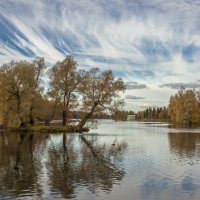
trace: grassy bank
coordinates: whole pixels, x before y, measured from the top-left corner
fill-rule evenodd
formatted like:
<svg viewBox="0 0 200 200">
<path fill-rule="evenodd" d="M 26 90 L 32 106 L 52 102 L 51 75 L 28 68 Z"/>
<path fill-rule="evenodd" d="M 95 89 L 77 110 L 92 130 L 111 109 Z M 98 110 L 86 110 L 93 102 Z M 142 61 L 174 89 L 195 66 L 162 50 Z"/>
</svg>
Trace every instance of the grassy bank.
<svg viewBox="0 0 200 200">
<path fill-rule="evenodd" d="M 49 133 L 71 133 L 78 132 L 77 126 L 62 126 L 56 125 L 52 126 L 42 125 L 36 125 L 34 126 L 20 127 L 16 127 L 8 128 L 8 131 L 13 132 L 32 132 Z M 86 128 L 86 127 L 82 129 L 82 132 L 88 132 L 89 130 L 89 128 Z"/>
</svg>

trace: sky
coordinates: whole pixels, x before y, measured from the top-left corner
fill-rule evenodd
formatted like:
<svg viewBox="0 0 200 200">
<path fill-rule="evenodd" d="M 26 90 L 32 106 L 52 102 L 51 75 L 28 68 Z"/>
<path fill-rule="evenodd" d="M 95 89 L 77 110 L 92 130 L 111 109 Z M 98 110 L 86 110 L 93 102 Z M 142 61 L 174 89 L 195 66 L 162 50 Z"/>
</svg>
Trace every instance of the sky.
<svg viewBox="0 0 200 200">
<path fill-rule="evenodd" d="M 114 75 L 123 79 L 126 83 L 127 89 L 122 96 L 126 101 L 125 109 L 138 110 L 143 109 L 149 106 L 167 106 L 170 96 L 175 94 L 182 87 L 200 89 L 200 0 L 89 0 L 0 0 L 0 64 L 6 63 L 12 60 L 29 60 L 33 59 L 37 56 L 41 56 L 45 57 L 46 63 L 50 67 L 58 61 L 64 59 L 66 55 L 72 55 L 78 62 L 80 68 L 84 69 L 88 69 L 92 67 L 98 67 L 102 70 L 113 70 Z"/>
</svg>

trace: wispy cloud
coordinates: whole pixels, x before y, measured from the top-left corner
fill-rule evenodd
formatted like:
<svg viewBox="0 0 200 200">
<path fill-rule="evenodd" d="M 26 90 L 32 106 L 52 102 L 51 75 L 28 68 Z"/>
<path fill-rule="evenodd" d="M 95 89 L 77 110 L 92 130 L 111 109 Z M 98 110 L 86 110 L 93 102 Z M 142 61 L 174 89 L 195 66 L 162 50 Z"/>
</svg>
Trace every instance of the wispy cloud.
<svg viewBox="0 0 200 200">
<path fill-rule="evenodd" d="M 145 99 L 145 97 L 136 96 L 132 95 L 126 95 L 125 98 L 131 100 L 138 100 Z"/>
<path fill-rule="evenodd" d="M 200 88 L 200 83 L 196 82 L 198 83 L 168 83 L 160 85 L 161 89 L 163 87 L 168 87 L 174 89 L 189 88 L 195 88 L 193 89 L 198 88 Z"/>
<path fill-rule="evenodd" d="M 140 84 L 136 82 L 127 82 L 126 85 L 126 89 L 128 90 L 141 89 L 147 88 L 147 85 L 145 84 Z"/>
</svg>

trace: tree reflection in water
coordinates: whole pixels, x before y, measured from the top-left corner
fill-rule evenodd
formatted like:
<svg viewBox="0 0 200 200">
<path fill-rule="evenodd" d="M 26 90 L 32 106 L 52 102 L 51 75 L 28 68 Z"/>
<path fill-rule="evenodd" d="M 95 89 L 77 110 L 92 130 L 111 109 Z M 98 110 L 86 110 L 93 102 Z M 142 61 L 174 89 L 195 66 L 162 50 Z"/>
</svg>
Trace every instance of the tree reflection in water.
<svg viewBox="0 0 200 200">
<path fill-rule="evenodd" d="M 34 148 L 33 150 L 33 145 L 34 135 L 30 133 L 11 134 L 7 133 L 0 135 L 0 150 L 1 154 L 0 159 L 0 194 L 14 198 L 27 193 L 28 190 L 31 193 L 37 192 L 39 196 L 40 192 L 40 187 L 38 181 L 38 175 L 39 169 L 38 162 L 35 162 L 33 154 Z"/>
<path fill-rule="evenodd" d="M 200 137 L 199 133 L 189 133 L 181 132 L 179 133 L 168 133 L 168 138 L 171 151 L 177 155 L 182 158 L 184 157 L 188 158 L 192 158 L 195 156 L 199 156 L 200 150 Z"/>
<path fill-rule="evenodd" d="M 63 146 L 56 150 L 56 152 L 50 150 L 49 153 L 49 163 L 48 163 L 50 174 L 51 185 L 55 192 L 59 192 L 66 198 L 73 197 L 76 192 L 75 190 L 80 186 L 86 186 L 91 192 L 95 193 L 97 189 L 100 189 L 110 191 L 114 183 L 119 183 L 125 174 L 123 170 L 118 167 L 109 160 L 108 157 L 110 153 L 117 158 L 119 152 L 123 153 L 128 145 L 124 142 L 118 142 L 115 146 L 111 144 L 97 144 L 87 138 L 83 135 L 80 135 L 78 140 L 77 136 L 69 134 L 63 134 Z"/>
<path fill-rule="evenodd" d="M 98 141 L 98 137 L 88 135 L 88 136 L 76 134 L 64 134 L 60 135 L 48 134 L 35 134 L 28 133 L 18 134 L 0 133 L 0 200 L 8 197 L 13 198 L 25 196 L 32 196 L 36 198 L 41 198 L 44 194 L 51 197 L 55 195 L 67 198 L 76 196 L 76 191 L 84 187 L 94 193 L 98 190 L 104 190 L 108 191 L 112 189 L 113 184 L 119 183 L 122 179 L 125 173 L 122 168 L 120 168 L 118 164 L 123 158 L 123 153 L 125 152 L 127 145 L 124 141 L 114 141 L 110 144 L 100 143 Z"/>
</svg>

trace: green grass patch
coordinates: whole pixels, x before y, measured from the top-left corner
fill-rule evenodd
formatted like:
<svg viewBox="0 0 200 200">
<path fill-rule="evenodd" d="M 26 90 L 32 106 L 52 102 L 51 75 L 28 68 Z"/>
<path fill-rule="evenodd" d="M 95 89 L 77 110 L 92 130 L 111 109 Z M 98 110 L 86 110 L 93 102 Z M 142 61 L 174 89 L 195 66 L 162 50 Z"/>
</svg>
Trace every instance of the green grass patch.
<svg viewBox="0 0 200 200">
<path fill-rule="evenodd" d="M 44 125 L 36 125 L 34 126 L 18 127 L 9 128 L 8 131 L 15 132 L 32 132 L 49 133 L 71 133 L 78 132 L 78 130 L 77 126 L 67 126 L 51 125 L 50 126 Z M 82 129 L 82 132 L 87 132 L 90 130 L 86 127 Z"/>
</svg>

